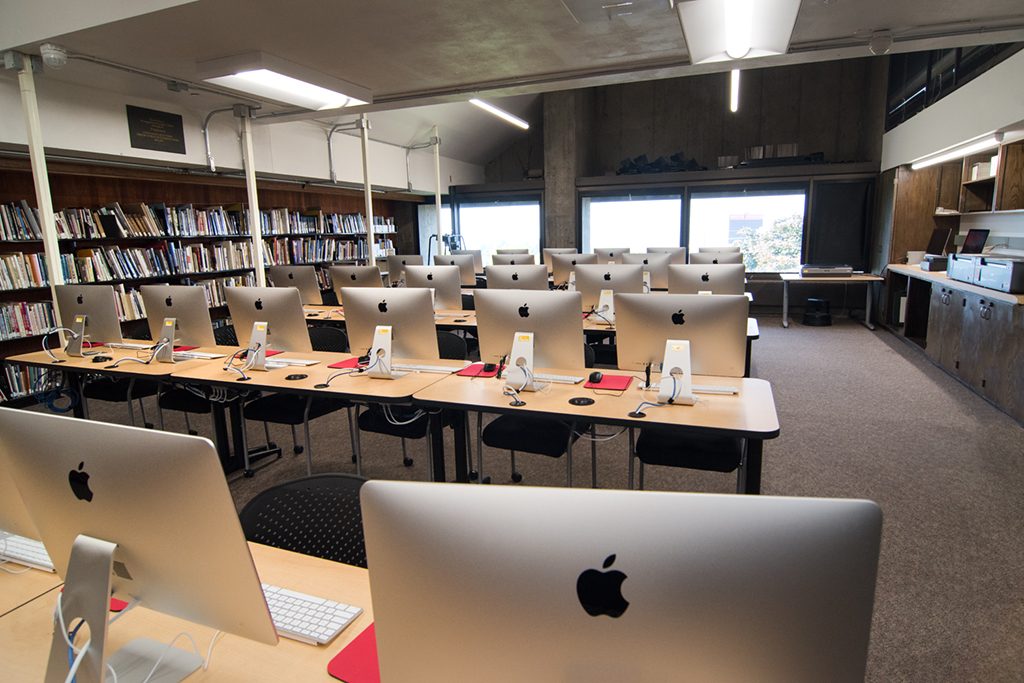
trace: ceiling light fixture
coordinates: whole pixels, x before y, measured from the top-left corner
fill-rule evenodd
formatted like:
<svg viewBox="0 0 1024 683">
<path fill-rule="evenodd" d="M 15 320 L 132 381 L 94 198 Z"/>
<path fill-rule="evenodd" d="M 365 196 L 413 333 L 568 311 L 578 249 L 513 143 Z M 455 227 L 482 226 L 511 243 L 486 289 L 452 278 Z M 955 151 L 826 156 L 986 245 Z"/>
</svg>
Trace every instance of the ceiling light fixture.
<svg viewBox="0 0 1024 683">
<path fill-rule="evenodd" d="M 994 133 L 960 143 L 919 158 L 912 162 L 911 169 L 917 170 L 995 148 L 1003 141 L 1003 133 Z"/>
<path fill-rule="evenodd" d="M 740 73 L 740 69 L 733 69 L 730 73 L 730 111 L 734 113 L 738 111 L 739 105 L 739 95 Z"/>
<path fill-rule="evenodd" d="M 783 54 L 787 51 L 801 0 L 705 0 L 690 0 L 674 4 L 684 35 L 692 64 Z"/>
<path fill-rule="evenodd" d="M 508 112 L 480 99 L 473 98 L 468 101 L 474 105 L 511 124 L 525 130 L 529 130 L 529 123 L 522 119 Z"/>
<path fill-rule="evenodd" d="M 252 52 L 244 54 L 197 63 L 198 74 L 204 81 L 266 99 L 291 104 L 312 110 L 336 109 L 371 103 L 373 98 L 369 89 L 262 52 Z"/>
</svg>

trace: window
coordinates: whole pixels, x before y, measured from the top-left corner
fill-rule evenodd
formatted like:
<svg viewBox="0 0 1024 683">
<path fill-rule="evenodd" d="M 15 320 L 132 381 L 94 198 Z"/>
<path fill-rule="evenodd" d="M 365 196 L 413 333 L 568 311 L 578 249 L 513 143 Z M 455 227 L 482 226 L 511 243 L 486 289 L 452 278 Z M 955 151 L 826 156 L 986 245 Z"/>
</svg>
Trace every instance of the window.
<svg viewBox="0 0 1024 683">
<path fill-rule="evenodd" d="M 437 254 L 436 235 L 436 205 L 432 202 L 418 205 L 419 246 L 420 252 L 424 257 L 424 263 L 430 263 L 428 255 Z M 449 204 L 445 201 L 441 208 L 441 236 L 452 234 L 452 212 Z M 447 251 L 443 247 L 442 252 Z"/>
<path fill-rule="evenodd" d="M 696 191 L 691 194 L 689 216 L 689 251 L 695 253 L 700 247 L 739 246 L 744 255 L 744 262 L 748 271 L 776 272 L 798 270 L 801 264 L 806 198 L 806 192 L 804 188 L 778 189 Z"/>
<path fill-rule="evenodd" d="M 643 195 L 631 194 L 623 196 L 584 197 L 582 201 L 582 253 L 591 252 L 594 246 L 603 247 L 627 247 L 634 252 L 644 252 L 648 247 L 665 246 L 680 246 L 681 217 L 682 201 L 681 195 Z"/>
<path fill-rule="evenodd" d="M 528 248 L 540 263 L 540 243 L 541 209 L 539 200 L 518 199 L 487 202 L 458 202 L 458 231 L 464 241 L 466 249 L 477 249 L 481 251 L 484 265 L 489 265 L 493 254 L 500 248 Z"/>
</svg>

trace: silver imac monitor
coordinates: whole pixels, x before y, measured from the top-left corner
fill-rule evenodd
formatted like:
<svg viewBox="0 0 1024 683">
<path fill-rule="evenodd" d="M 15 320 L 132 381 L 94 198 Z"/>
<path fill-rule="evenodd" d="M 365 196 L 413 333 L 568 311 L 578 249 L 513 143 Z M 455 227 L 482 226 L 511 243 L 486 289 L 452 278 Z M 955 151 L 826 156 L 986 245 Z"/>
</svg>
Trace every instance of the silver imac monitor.
<svg viewBox="0 0 1024 683">
<path fill-rule="evenodd" d="M 557 254 L 574 254 L 578 253 L 578 250 L 574 248 L 544 248 L 542 251 L 542 257 L 548 273 L 552 274 L 552 255 Z"/>
<path fill-rule="evenodd" d="M 92 601 L 106 619 L 110 595 L 105 589 L 108 579 L 113 594 L 148 608 L 274 646 L 277 636 L 214 444 L 204 438 L 0 407 L 0 464 L 13 478 L 59 575 L 67 580 L 61 600 L 67 612 Z M 78 671 L 79 679 L 100 680 L 99 649 L 88 654 Z M 95 555 L 99 571 L 91 575 L 80 563 L 69 576 L 69 564 L 85 554 Z M 152 664 L 135 660 L 139 672 L 147 672 Z M 106 659 L 117 670 L 121 653 Z M 103 566 L 113 552 L 113 572 Z M 165 650 L 162 644 L 152 654 L 153 660 Z M 157 674 L 170 673 L 161 665 Z M 122 670 L 120 679 L 131 678 Z"/>
<path fill-rule="evenodd" d="M 737 252 L 699 252 L 690 254 L 689 261 L 692 264 L 708 265 L 721 264 L 743 264 L 743 259 L 742 254 Z"/>
<path fill-rule="evenodd" d="M 616 294 L 614 298 L 616 319 L 618 367 L 624 370 L 641 370 L 651 364 L 656 371 L 663 362 L 666 339 L 686 340 L 690 342 L 691 372 L 696 375 L 710 375 L 730 377 L 743 377 L 745 369 L 747 320 L 750 301 L 743 295 L 660 294 L 656 295 Z"/>
<path fill-rule="evenodd" d="M 456 266 L 459 268 L 460 280 L 463 287 L 476 287 L 476 274 L 474 257 L 470 254 L 443 254 L 434 257 L 434 264 Z"/>
<path fill-rule="evenodd" d="M 63 326 L 71 329 L 75 316 L 86 315 L 85 334 L 88 341 L 95 343 L 120 343 L 123 339 L 114 298 L 114 291 L 111 285 L 89 284 L 56 285 L 57 301 Z"/>
<path fill-rule="evenodd" d="M 603 264 L 611 263 L 622 264 L 622 255 L 630 252 L 630 248 L 620 248 L 596 247 L 592 250 L 597 256 L 597 262 Z"/>
<path fill-rule="evenodd" d="M 862 500 L 443 484 L 373 480 L 362 486 L 361 497 L 381 680 L 420 680 L 427 671 L 431 680 L 547 683 L 557 681 L 781 681 L 799 683 L 864 681 L 880 545 L 882 514 L 876 503 Z"/>
<path fill-rule="evenodd" d="M 345 302 L 346 326 L 352 352 L 359 354 L 367 353 L 372 346 L 375 329 L 378 325 L 387 325 L 392 327 L 393 356 L 397 358 L 425 360 L 440 359 L 430 291 L 426 289 L 410 288 L 375 290 L 342 288 Z"/>
<path fill-rule="evenodd" d="M 488 289 L 515 289 L 548 290 L 548 272 L 546 266 L 538 264 L 517 266 L 512 265 L 502 266 L 487 266 L 485 270 L 488 282 Z"/>
<path fill-rule="evenodd" d="M 529 248 L 502 248 L 500 249 L 496 249 L 496 253 L 501 254 L 529 254 Z"/>
<path fill-rule="evenodd" d="M 686 247 L 647 247 L 647 253 L 666 253 L 670 255 L 670 264 L 683 264 L 687 263 L 687 251 Z"/>
<path fill-rule="evenodd" d="M 576 290 L 581 294 L 583 310 L 588 311 L 594 308 L 598 305 L 601 290 L 610 290 L 623 293 L 643 293 L 643 266 L 639 265 L 607 264 L 600 264 L 580 265 L 576 267 Z"/>
<path fill-rule="evenodd" d="M 403 281 L 403 274 L 406 266 L 411 265 L 423 265 L 423 258 L 419 255 L 387 255 L 388 276 L 390 284 L 394 286 Z"/>
<path fill-rule="evenodd" d="M 738 246 L 727 245 L 725 246 L 698 247 L 698 253 L 740 253 L 742 249 Z"/>
<path fill-rule="evenodd" d="M 267 346 L 271 349 L 295 352 L 311 352 L 312 348 L 298 290 L 290 287 L 279 288 L 267 287 L 226 287 L 225 292 L 230 314 L 240 346 L 248 347 L 254 321 L 268 322 Z"/>
<path fill-rule="evenodd" d="M 453 250 L 451 250 L 451 255 L 459 255 L 468 254 L 472 256 L 473 258 L 475 273 L 480 274 L 484 273 L 484 268 L 482 254 L 482 250 Z"/>
<path fill-rule="evenodd" d="M 411 288 L 430 288 L 434 290 L 433 300 L 434 310 L 462 310 L 461 280 L 459 267 L 450 265 L 422 266 L 410 266 L 406 266 L 406 287 Z"/>
<path fill-rule="evenodd" d="M 533 254 L 526 253 L 500 254 L 497 253 L 492 256 L 492 265 L 529 265 L 535 263 L 535 258 Z"/>
<path fill-rule="evenodd" d="M 671 258 L 671 254 L 645 253 L 627 253 L 622 255 L 622 263 L 628 265 L 643 265 L 643 270 L 650 273 L 651 289 L 663 290 L 668 288 L 668 268 Z"/>
<path fill-rule="evenodd" d="M 564 285 L 569 281 L 570 274 L 574 271 L 577 265 L 584 264 L 597 264 L 597 254 L 553 254 L 551 257 L 553 282 L 556 287 Z"/>
<path fill-rule="evenodd" d="M 206 347 L 216 345 L 205 288 L 198 286 L 176 285 L 143 285 L 140 290 L 147 316 L 147 322 L 152 340 L 156 341 L 162 336 L 163 319 L 170 317 L 176 318 L 175 342 L 179 344 Z"/>
<path fill-rule="evenodd" d="M 373 287 L 380 288 L 384 286 L 382 276 L 378 267 L 374 265 L 331 265 L 328 270 L 332 285 L 339 304 L 344 305 L 341 296 L 341 289 L 345 287 Z"/>
<path fill-rule="evenodd" d="M 715 294 L 743 294 L 745 290 L 745 268 L 743 264 L 712 264 L 708 265 L 690 264 L 688 265 L 672 265 L 668 267 L 669 279 L 668 289 L 670 293 L 681 294 L 696 294 L 702 291 L 709 291 Z"/>
<path fill-rule="evenodd" d="M 515 332 L 531 332 L 535 333 L 534 348 L 535 367 L 575 370 L 584 368 L 583 336 L 580 297 L 579 292 L 481 289 L 474 292 L 481 361 L 496 363 L 509 353 Z"/>
<path fill-rule="evenodd" d="M 279 265 L 267 267 L 267 275 L 271 285 L 277 287 L 297 287 L 303 305 L 323 305 L 322 293 L 317 278 L 315 266 L 311 265 Z"/>
</svg>

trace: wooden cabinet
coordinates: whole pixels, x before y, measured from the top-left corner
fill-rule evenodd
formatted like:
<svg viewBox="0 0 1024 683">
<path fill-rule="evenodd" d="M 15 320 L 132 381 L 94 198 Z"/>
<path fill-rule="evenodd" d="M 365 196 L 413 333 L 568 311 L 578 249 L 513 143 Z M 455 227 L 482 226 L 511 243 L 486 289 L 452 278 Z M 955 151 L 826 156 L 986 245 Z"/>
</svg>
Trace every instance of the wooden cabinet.
<svg viewBox="0 0 1024 683">
<path fill-rule="evenodd" d="M 925 351 L 934 362 L 945 368 L 954 371 L 958 369 L 961 331 L 963 326 L 962 296 L 950 287 L 937 285 L 933 285 L 929 305 L 927 334 Z"/>
</svg>

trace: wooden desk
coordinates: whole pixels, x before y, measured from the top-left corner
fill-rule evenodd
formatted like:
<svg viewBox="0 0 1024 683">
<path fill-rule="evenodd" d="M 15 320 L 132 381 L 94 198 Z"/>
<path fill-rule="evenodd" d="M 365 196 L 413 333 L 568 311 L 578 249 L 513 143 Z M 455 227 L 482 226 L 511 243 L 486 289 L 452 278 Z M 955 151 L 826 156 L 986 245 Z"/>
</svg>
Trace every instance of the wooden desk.
<svg viewBox="0 0 1024 683">
<path fill-rule="evenodd" d="M 510 406 L 510 398 L 502 394 L 503 380 L 460 377 L 452 374 L 414 394 L 415 403 L 426 406 L 504 414 L 528 414 L 539 417 L 577 418 L 581 421 L 594 422 L 632 428 L 650 426 L 675 427 L 685 432 L 708 433 L 741 437 L 748 440 L 744 492 L 759 493 L 763 440 L 778 437 L 779 425 L 770 384 L 765 380 L 721 377 L 694 377 L 696 384 L 734 386 L 740 388 L 737 395 L 698 394 L 698 403 L 693 406 L 646 407 L 644 419 L 628 417 L 641 401 L 656 401 L 656 393 L 638 390 L 642 380 L 640 374 L 627 390 L 618 395 L 586 389 L 581 385 L 550 384 L 544 391 L 522 393 L 523 407 Z M 456 445 L 456 472 L 466 471 L 465 455 Z M 567 402 L 571 397 L 594 398 L 594 404 L 578 407 Z M 586 375 L 586 370 L 553 370 L 551 374 Z"/>
<path fill-rule="evenodd" d="M 32 601 L 62 585 L 62 579 L 55 573 L 28 568 L 24 572 L 16 574 L 5 572 L 0 572 L 0 617 L 6 616 L 21 606 Z M 16 571 L 22 566 L 15 563 L 10 563 L 4 566 Z"/>
<path fill-rule="evenodd" d="M 255 565 L 262 581 L 359 606 L 364 612 L 329 645 L 317 647 L 282 638 L 276 647 L 261 644 L 226 633 L 214 646 L 211 669 L 194 673 L 188 681 L 288 681 L 331 680 L 326 671 L 327 663 L 373 621 L 368 575 L 364 569 L 250 543 Z M 52 613 L 57 600 L 55 592 L 51 592 L 16 610 L 0 620 L 0 659 L 5 680 L 14 681 L 43 681 L 53 629 Z M 204 657 L 214 630 L 138 607 L 110 627 L 108 638 L 109 654 L 133 638 L 143 636 L 167 643 L 181 631 L 191 632 Z"/>
<path fill-rule="evenodd" d="M 856 274 L 848 276 L 803 276 L 799 273 L 779 273 L 783 284 L 783 317 L 782 324 L 784 328 L 788 328 L 789 287 L 791 283 L 817 283 L 854 284 L 865 284 L 866 296 L 864 325 L 873 331 L 875 328 L 871 321 L 872 315 L 873 294 L 872 287 L 874 283 L 883 281 L 882 277 L 871 274 Z"/>
</svg>

